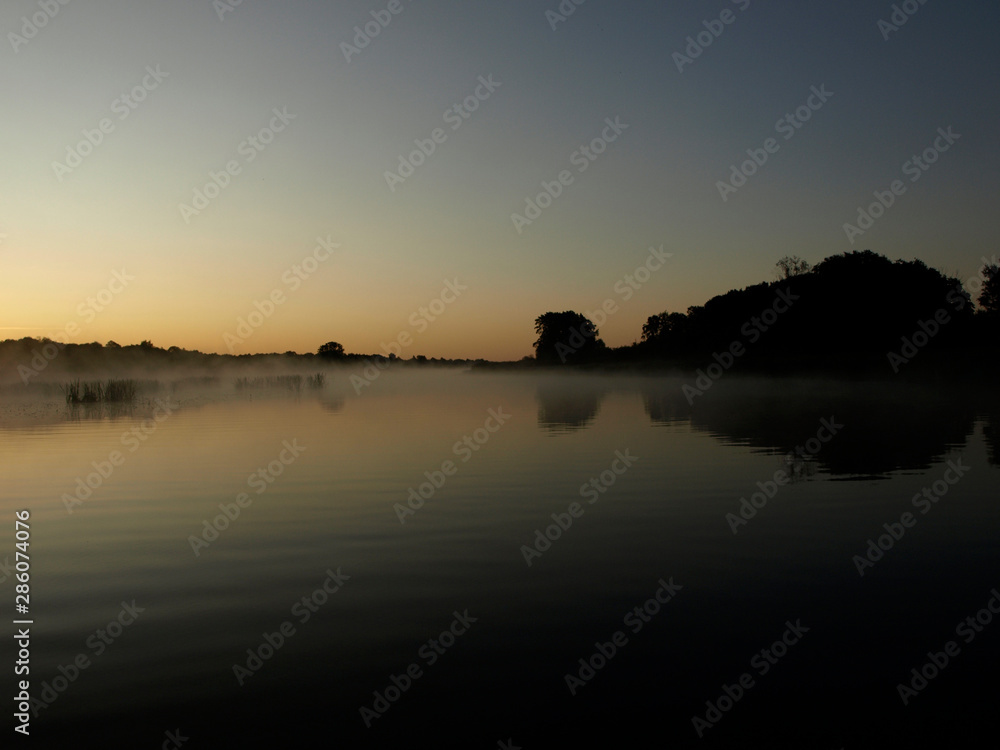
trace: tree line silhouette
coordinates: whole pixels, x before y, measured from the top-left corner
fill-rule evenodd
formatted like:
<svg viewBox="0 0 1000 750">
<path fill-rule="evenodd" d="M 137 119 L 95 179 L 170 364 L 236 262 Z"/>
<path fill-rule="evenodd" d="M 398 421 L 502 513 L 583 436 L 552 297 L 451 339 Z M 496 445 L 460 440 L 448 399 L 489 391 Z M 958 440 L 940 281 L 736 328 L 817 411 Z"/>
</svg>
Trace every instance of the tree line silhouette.
<svg viewBox="0 0 1000 750">
<path fill-rule="evenodd" d="M 514 363 L 491 363 L 481 359 L 398 358 L 394 355 L 348 353 L 336 340 L 324 343 L 313 353 L 218 355 L 173 347 L 162 349 L 147 340 L 123 347 L 116 342 L 77 344 L 30 338 L 0 341 L 0 372 L 9 380 L 37 381 L 42 374 L 71 373 L 86 370 L 133 369 L 150 371 L 172 367 L 218 368 L 234 364 L 270 366 L 367 363 L 414 366 L 437 364 L 483 367 L 666 367 L 692 370 L 723 358 L 738 359 L 740 369 L 791 373 L 803 371 L 841 373 L 874 371 L 955 374 L 994 377 L 1000 369 L 1000 266 L 986 259 L 977 275 L 964 281 L 948 276 L 918 260 L 893 260 L 866 249 L 828 257 L 814 267 L 794 255 L 777 261 L 777 280 L 728 291 L 684 312 L 666 310 L 648 317 L 636 342 L 615 349 L 604 344 L 593 321 L 576 311 L 547 312 L 534 319 L 534 354 Z"/>
<path fill-rule="evenodd" d="M 545 313 L 536 319 L 535 361 L 539 364 L 560 365 L 669 364 L 684 368 L 702 365 L 714 355 L 737 351 L 741 366 L 769 370 L 808 370 L 845 371 L 886 367 L 897 373 L 913 364 L 918 371 L 941 366 L 944 360 L 971 371 L 996 370 L 1000 349 L 1000 267 L 986 259 L 978 274 L 964 282 L 944 274 L 920 261 L 890 260 L 867 249 L 828 257 L 814 268 L 798 257 L 786 257 L 777 262 L 778 279 L 723 293 L 684 312 L 663 311 L 646 319 L 639 342 L 612 349 L 600 341 L 598 328 L 582 314 L 571 311 Z M 978 293 L 978 311 L 969 292 Z"/>
</svg>

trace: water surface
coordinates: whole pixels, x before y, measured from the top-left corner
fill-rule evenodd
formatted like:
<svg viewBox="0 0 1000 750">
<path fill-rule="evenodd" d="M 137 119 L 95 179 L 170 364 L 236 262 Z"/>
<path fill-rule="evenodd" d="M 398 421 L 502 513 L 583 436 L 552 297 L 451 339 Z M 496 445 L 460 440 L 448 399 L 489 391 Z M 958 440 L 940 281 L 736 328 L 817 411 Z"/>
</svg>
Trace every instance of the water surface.
<svg viewBox="0 0 1000 750">
<path fill-rule="evenodd" d="M 645 738 L 671 746 L 851 747 L 918 737 L 970 739 L 995 715 L 1000 625 L 983 625 L 968 643 L 955 629 L 986 606 L 999 582 L 995 541 L 999 530 L 996 402 L 985 395 L 885 384 L 723 380 L 689 405 L 676 378 L 428 372 L 385 373 L 359 395 L 339 373 L 318 393 L 161 391 L 122 413 L 7 401 L 0 426 L 4 517 L 23 507 L 32 511 L 32 690 L 36 697 L 82 653 L 90 662 L 31 723 L 35 736 L 95 735 L 119 747 L 160 746 L 167 730 L 181 729 L 191 747 L 223 747 L 238 739 L 294 745 L 312 735 L 348 746 L 380 747 L 423 736 L 440 745 L 493 748 L 500 739 L 525 748 Z M 951 639 L 961 647 L 946 668 L 904 706 L 897 687 Z M 915 523 L 860 576 L 857 557 L 907 511 Z M 694 722 L 747 672 L 754 682 L 700 737 Z M 93 636 L 133 602 L 142 611 L 112 639 Z M 420 675 L 390 704 L 377 703 L 373 691 L 384 695 L 414 663 Z M 580 666 L 618 634 L 614 655 L 583 681 Z M 777 658 L 759 655 L 792 627 L 800 634 Z M 108 473 L 84 500 L 76 481 L 102 469 Z M 268 659 L 248 664 L 248 649 L 265 655 L 285 623 L 287 637 Z M 936 482 L 948 490 L 930 505 L 913 499 Z M 739 516 L 742 500 L 759 491 L 756 513 Z M 943 480 L 950 466 L 968 467 L 952 485 Z M 0 586 L 12 598 L 12 578 Z"/>
</svg>

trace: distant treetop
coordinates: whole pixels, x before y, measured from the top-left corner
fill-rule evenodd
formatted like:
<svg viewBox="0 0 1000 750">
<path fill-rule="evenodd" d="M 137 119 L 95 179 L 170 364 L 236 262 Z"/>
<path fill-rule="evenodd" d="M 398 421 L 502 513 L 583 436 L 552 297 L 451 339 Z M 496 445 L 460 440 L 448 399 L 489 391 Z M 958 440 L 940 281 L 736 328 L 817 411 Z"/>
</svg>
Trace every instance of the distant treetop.
<svg viewBox="0 0 1000 750">
<path fill-rule="evenodd" d="M 333 358 L 339 358 L 345 355 L 344 347 L 340 343 L 331 341 L 321 345 L 317 351 L 317 354 L 324 357 Z"/>
<path fill-rule="evenodd" d="M 777 272 L 779 281 L 810 272 L 811 266 L 809 263 L 798 256 L 785 256 L 776 263 Z"/>
</svg>

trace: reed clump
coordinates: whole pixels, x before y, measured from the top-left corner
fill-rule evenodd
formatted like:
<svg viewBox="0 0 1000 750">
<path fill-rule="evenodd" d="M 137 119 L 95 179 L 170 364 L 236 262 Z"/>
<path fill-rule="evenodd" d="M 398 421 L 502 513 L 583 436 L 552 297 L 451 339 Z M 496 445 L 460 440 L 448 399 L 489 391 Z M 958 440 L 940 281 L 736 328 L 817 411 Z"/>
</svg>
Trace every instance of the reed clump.
<svg viewBox="0 0 1000 750">
<path fill-rule="evenodd" d="M 109 403 L 133 403 L 138 393 L 138 381 L 131 379 L 109 379 L 105 381 L 87 381 L 82 383 L 78 380 L 65 384 L 63 388 L 67 404 Z"/>
</svg>

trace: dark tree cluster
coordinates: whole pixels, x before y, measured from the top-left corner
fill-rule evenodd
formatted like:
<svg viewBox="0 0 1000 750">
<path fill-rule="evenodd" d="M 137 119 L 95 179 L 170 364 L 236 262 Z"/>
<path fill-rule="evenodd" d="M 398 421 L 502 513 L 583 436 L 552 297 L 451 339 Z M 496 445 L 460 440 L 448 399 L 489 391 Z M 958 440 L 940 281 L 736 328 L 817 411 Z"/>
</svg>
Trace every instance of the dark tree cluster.
<svg viewBox="0 0 1000 750">
<path fill-rule="evenodd" d="M 846 371 L 885 368 L 887 364 L 907 364 L 921 352 L 921 365 L 949 363 L 952 368 L 988 369 L 1000 363 L 1000 267 L 988 262 L 968 286 L 978 297 L 979 313 L 962 280 L 947 276 L 918 260 L 892 260 L 868 250 L 830 256 L 814 267 L 797 256 L 787 256 L 776 263 L 776 280 L 730 291 L 680 313 L 665 311 L 648 317 L 638 343 L 612 350 L 605 349 L 592 322 L 576 312 L 546 313 L 535 320 L 537 362 L 542 364 L 615 363 L 665 363 L 682 367 L 698 367 L 715 353 L 727 351 L 737 342 L 742 348 L 741 365 L 770 370 Z"/>
<path fill-rule="evenodd" d="M 317 352 L 319 356 L 329 359 L 342 359 L 345 355 L 344 347 L 340 343 L 331 341 L 320 346 Z"/>
<path fill-rule="evenodd" d="M 604 342 L 599 339 L 597 327 L 582 314 L 570 311 L 559 312 L 548 312 L 538 317 L 535 322 L 535 331 L 538 337 L 534 345 L 537 362 L 545 364 L 583 364 L 597 361 L 606 349 Z"/>
</svg>

